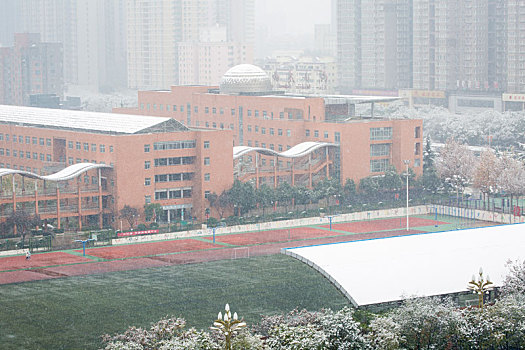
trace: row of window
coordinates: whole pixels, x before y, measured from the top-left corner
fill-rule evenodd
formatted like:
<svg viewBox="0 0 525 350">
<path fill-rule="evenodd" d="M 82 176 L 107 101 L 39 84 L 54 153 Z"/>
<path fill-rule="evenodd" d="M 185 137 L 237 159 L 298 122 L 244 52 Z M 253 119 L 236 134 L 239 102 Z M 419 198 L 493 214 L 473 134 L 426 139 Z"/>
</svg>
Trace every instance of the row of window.
<svg viewBox="0 0 525 350">
<path fill-rule="evenodd" d="M 44 161 L 48 161 L 48 162 L 52 161 L 52 157 L 51 154 L 47 154 L 34 152 L 24 151 L 20 150 L 20 151 L 13 149 L 12 151 L 9 149 L 0 148 L 0 156 L 11 156 L 23 159 L 23 158 Z"/>
<path fill-rule="evenodd" d="M 145 109 L 150 110 L 168 111 L 178 112 L 176 111 L 184 112 L 184 105 L 176 106 L 178 105 L 148 104 L 141 103 L 140 107 L 142 111 Z M 262 117 L 266 119 L 273 119 L 275 113 L 262 110 L 263 111 L 247 109 L 247 116 Z M 302 119 L 304 118 L 302 110 L 294 110 L 295 114 L 289 111 L 287 112 L 279 112 L 279 119 L 285 119 L 285 115 L 289 120 L 298 119 Z M 225 108 L 210 107 L 205 106 L 204 109 L 204 114 L 210 114 L 210 108 L 211 110 L 211 114 L 216 114 L 225 115 Z M 235 116 L 236 112 L 236 108 L 231 108 L 230 112 L 231 116 Z M 194 105 L 193 110 L 194 114 L 199 112 L 199 107 Z"/>
<path fill-rule="evenodd" d="M 163 150 L 184 149 L 188 149 L 195 148 L 196 146 L 196 140 L 186 140 L 184 141 L 173 141 L 155 142 L 153 146 L 154 151 L 155 150 Z M 148 144 L 144 145 L 144 152 L 150 152 L 150 146 L 151 145 Z"/>
<path fill-rule="evenodd" d="M 93 144 L 77 142 L 72 141 L 68 141 L 68 148 L 71 149 L 82 150 L 86 151 L 97 152 L 97 148 L 98 148 L 100 153 L 105 153 L 106 151 L 106 145 L 102 144 L 96 145 L 98 144 L 91 143 Z M 109 145 L 109 151 L 111 154 L 114 150 L 113 145 Z"/>
<path fill-rule="evenodd" d="M 393 131 L 392 127 L 381 127 L 377 128 L 370 128 L 370 140 L 375 140 L 373 141 L 380 140 L 391 140 L 392 138 Z"/>
<path fill-rule="evenodd" d="M 179 188 L 175 189 L 171 189 L 159 190 L 155 191 L 155 200 L 177 199 L 180 198 L 191 198 L 192 196 L 192 188 Z"/>
<path fill-rule="evenodd" d="M 40 138 L 27 136 L 17 135 L 13 134 L 12 137 L 12 142 L 14 143 L 18 143 L 23 144 L 25 139 L 25 144 L 30 144 L 44 146 L 51 146 L 53 141 L 49 138 Z M 7 134 L 0 133 L 0 141 L 6 140 L 4 141 L 9 142 L 11 138 L 10 134 L 5 133 Z"/>
<path fill-rule="evenodd" d="M 187 156 L 185 157 L 176 157 L 160 158 L 156 158 L 154 161 L 154 166 L 156 167 L 165 166 L 186 165 L 190 165 L 195 163 L 196 156 Z"/>
<path fill-rule="evenodd" d="M 254 147 L 259 147 L 266 148 L 267 146 L 267 144 L 263 142 L 261 143 L 258 142 L 260 141 L 254 141 L 253 143 Z M 282 144 L 278 144 L 277 150 L 278 152 L 282 152 L 283 150 L 283 146 Z M 268 146 L 270 150 L 275 150 L 275 145 L 273 144 L 269 144 Z M 247 140 L 247 145 L 250 147 L 252 147 L 252 140 Z M 292 147 L 290 145 L 286 145 L 286 150 L 288 150 Z"/>
<path fill-rule="evenodd" d="M 155 183 L 171 182 L 184 181 L 192 180 L 194 176 L 194 175 L 193 171 L 189 173 L 181 173 L 163 174 L 155 175 L 154 178 Z"/>
</svg>

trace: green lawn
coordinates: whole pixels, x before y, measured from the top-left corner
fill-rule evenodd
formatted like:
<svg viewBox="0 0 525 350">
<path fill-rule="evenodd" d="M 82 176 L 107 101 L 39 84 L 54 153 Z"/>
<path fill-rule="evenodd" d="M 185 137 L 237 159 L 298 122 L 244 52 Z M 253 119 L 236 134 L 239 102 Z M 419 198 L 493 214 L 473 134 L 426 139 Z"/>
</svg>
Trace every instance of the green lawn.
<svg viewBox="0 0 525 350">
<path fill-rule="evenodd" d="M 146 326 L 166 315 L 183 316 L 189 325 L 200 329 L 209 327 L 219 311 L 223 311 L 226 302 L 252 325 L 259 320 L 261 313 L 265 315 L 288 311 L 297 307 L 318 310 L 322 308 L 340 309 L 349 302 L 323 277 L 312 269 L 292 258 L 282 255 L 261 257 L 130 271 L 47 280 L 0 286 L 0 343 L 2 349 L 93 349 L 101 347 L 100 334 L 120 332 L 130 325 Z"/>
</svg>

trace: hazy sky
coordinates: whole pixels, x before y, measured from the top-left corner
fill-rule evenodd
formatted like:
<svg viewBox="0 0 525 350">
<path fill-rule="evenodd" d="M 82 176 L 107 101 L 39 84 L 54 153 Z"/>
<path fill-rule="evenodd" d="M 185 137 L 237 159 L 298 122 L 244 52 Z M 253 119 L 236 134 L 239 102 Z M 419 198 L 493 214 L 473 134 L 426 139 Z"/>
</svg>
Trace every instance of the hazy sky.
<svg viewBox="0 0 525 350">
<path fill-rule="evenodd" d="M 284 33 L 294 33 L 298 34 L 313 33 L 314 29 L 314 24 L 323 23 L 330 23 L 331 0 L 256 0 L 256 24 L 264 23 L 267 25 L 269 34 Z"/>
</svg>

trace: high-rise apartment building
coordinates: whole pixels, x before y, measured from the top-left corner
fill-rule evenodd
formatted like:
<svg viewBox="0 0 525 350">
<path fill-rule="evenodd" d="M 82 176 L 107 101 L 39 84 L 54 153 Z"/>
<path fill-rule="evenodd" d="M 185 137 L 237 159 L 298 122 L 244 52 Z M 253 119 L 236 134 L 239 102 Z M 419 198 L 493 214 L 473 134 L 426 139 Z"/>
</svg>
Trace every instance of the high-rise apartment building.
<svg viewBox="0 0 525 350">
<path fill-rule="evenodd" d="M 220 78 L 228 68 L 240 63 L 253 61 L 254 22 L 254 0 L 196 0 L 192 1 L 170 0 L 129 0 L 128 7 L 128 86 L 132 88 L 147 89 L 166 89 L 173 85 L 182 84 L 218 84 Z"/>
<path fill-rule="evenodd" d="M 520 0 L 506 0 L 506 25 L 507 41 L 506 49 L 507 91 L 514 93 L 525 93 L 525 2 Z"/>
<path fill-rule="evenodd" d="M 62 45 L 57 43 L 41 43 L 39 34 L 26 34 L 15 34 L 14 47 L 8 47 L 0 48 L 0 104 L 21 105 L 29 105 L 29 96 L 33 94 L 55 94 L 61 96 L 64 89 L 62 63 Z"/>
<path fill-rule="evenodd" d="M 338 65 L 340 84 L 340 90 L 346 91 L 356 88 L 366 88 L 393 89 L 410 87 L 412 75 L 412 9 L 410 0 L 375 0 L 364 3 L 360 0 L 338 0 L 337 5 L 337 31 L 338 53 Z"/>
<path fill-rule="evenodd" d="M 1 5 L 0 9 L 8 11 L 1 14 L 8 22 L 0 21 L 10 35 L 17 32 L 39 33 L 44 42 L 59 43 L 63 44 L 64 78 L 66 83 L 87 86 L 98 89 L 109 87 L 125 86 L 126 70 L 125 24 L 123 15 L 125 11 L 126 0 L 114 0 L 110 1 L 98 0 L 4 0 Z"/>
</svg>

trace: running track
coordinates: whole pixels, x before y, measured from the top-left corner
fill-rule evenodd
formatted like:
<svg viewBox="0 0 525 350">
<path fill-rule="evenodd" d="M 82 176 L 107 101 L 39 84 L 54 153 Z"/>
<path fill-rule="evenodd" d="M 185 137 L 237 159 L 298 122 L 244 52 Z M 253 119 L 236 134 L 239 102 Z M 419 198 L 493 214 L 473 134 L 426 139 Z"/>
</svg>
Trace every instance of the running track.
<svg viewBox="0 0 525 350">
<path fill-rule="evenodd" d="M 90 274 L 98 274 L 115 271 L 120 271 L 208 261 L 230 259 L 235 256 L 278 254 L 282 248 L 379 238 L 420 233 L 427 231 L 414 229 L 407 231 L 400 227 L 400 218 L 333 224 L 331 232 L 328 225 L 308 227 L 298 227 L 286 229 L 250 232 L 216 236 L 214 245 L 212 237 L 190 238 L 166 241 L 86 249 L 86 257 L 82 257 L 82 250 L 41 253 L 32 254 L 31 260 L 25 261 L 25 255 L 0 258 L 0 284 L 14 283 Z M 434 220 L 412 217 L 409 224 L 413 229 L 436 224 Z M 250 247 L 247 249 L 233 251 L 240 247 Z M 401 218 L 401 226 L 406 223 Z M 448 223 L 440 221 L 439 225 Z"/>
</svg>

